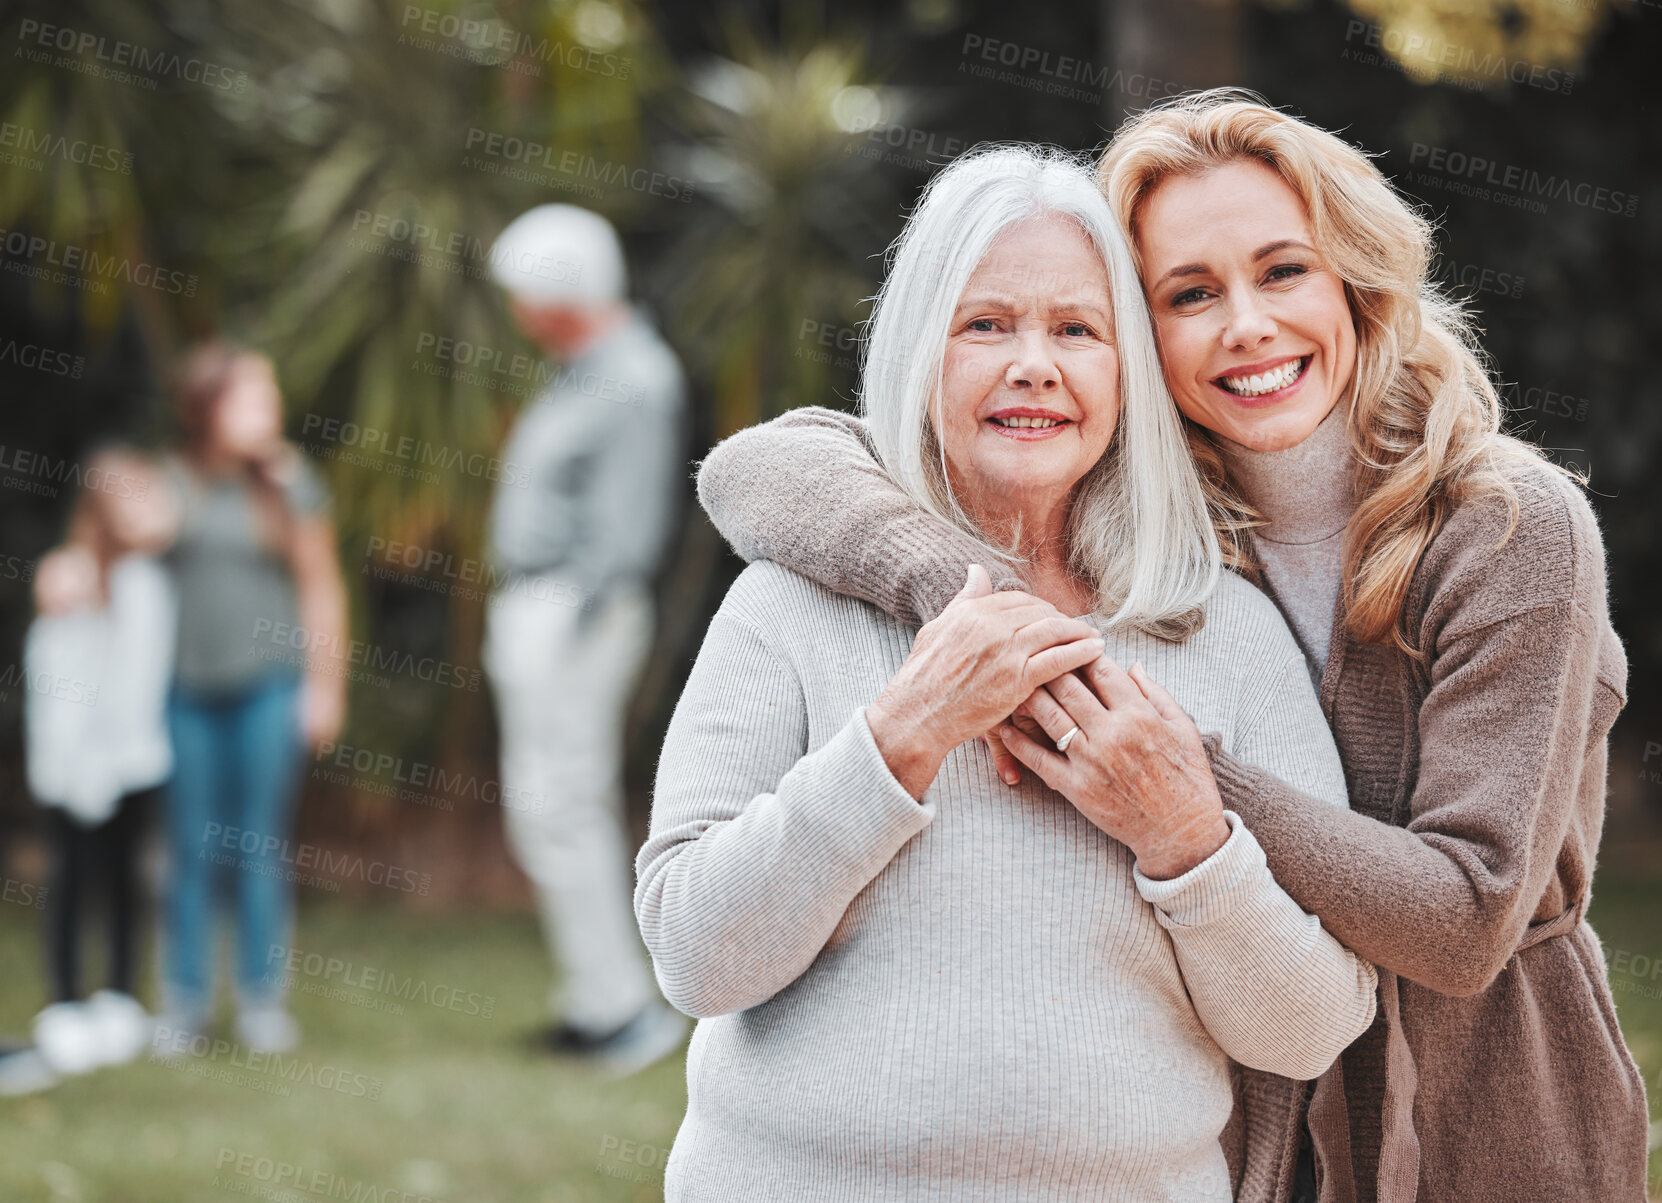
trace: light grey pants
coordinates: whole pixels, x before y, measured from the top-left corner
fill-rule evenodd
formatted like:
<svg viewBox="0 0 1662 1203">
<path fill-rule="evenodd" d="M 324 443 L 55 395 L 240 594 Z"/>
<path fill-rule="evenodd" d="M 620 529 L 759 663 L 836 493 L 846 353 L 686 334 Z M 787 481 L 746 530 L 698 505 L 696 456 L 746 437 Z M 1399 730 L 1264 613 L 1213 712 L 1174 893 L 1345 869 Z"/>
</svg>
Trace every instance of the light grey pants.
<svg viewBox="0 0 1662 1203">
<path fill-rule="evenodd" d="M 621 780 L 624 712 L 650 647 L 654 615 L 650 596 L 639 587 L 616 590 L 587 615 L 571 603 L 571 588 L 545 577 L 524 579 L 492 596 L 487 615 L 482 658 L 496 699 L 500 732 L 504 820 L 510 848 L 536 889 L 545 937 L 561 975 L 549 998 L 552 1015 L 596 1033 L 616 1029 L 635 1016 L 656 992 L 632 911 L 632 857 L 623 822 Z"/>
</svg>

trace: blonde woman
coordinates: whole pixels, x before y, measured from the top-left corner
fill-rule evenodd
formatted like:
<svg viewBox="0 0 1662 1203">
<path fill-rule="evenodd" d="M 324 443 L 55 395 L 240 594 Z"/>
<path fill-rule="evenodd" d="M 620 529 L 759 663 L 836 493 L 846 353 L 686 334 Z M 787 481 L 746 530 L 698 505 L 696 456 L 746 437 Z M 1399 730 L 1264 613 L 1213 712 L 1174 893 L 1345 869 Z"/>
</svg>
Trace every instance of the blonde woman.
<svg viewBox="0 0 1662 1203">
<path fill-rule="evenodd" d="M 1155 668 L 1132 673 L 1161 720 L 1090 728 L 1051 687 L 1021 708 L 1044 733 L 1004 726 L 995 738 L 1042 778 L 1057 770 L 1050 739 L 1079 724 L 1122 774 L 1165 765 L 1174 794 L 1217 788 L 1263 844 L 1276 879 L 1349 947 L 1381 966 L 1380 1019 L 1310 1093 L 1307 1129 L 1297 1121 L 1305 1091 L 1269 1077 L 1248 1078 L 1246 1128 L 1278 1130 L 1280 1157 L 1246 1163 L 1240 1198 L 1437 1201 L 1594 1199 L 1638 1203 L 1645 1197 L 1646 1111 L 1642 1082 L 1617 1025 L 1597 937 L 1583 920 L 1603 815 L 1607 733 L 1625 699 L 1626 658 L 1607 616 L 1603 548 L 1594 514 L 1575 484 L 1501 429 L 1501 409 L 1464 313 L 1427 282 L 1432 230 L 1360 152 L 1330 134 L 1234 93 L 1203 93 L 1154 108 L 1122 127 L 1099 166 L 1098 180 L 1132 239 L 1160 343 L 1164 376 L 1185 421 L 1229 565 L 1268 589 L 1300 640 L 1345 762 L 1351 808 L 1333 810 L 1219 748 L 1163 691 Z M 819 411 L 736 436 L 706 463 L 700 493 L 720 528 L 746 555 L 767 555 L 840 590 L 925 619 L 949 596 L 945 585 L 977 552 L 890 493 L 862 488 L 865 454 L 853 420 Z"/>
<path fill-rule="evenodd" d="M 882 466 L 863 487 L 901 493 L 984 562 L 1023 557 L 1033 592 L 998 591 L 974 568 L 940 616 L 918 630 L 772 563 L 746 569 L 714 618 L 664 742 L 648 840 L 638 856 L 637 917 L 667 999 L 700 1020 L 688 1054 L 688 1111 L 666 1167 L 666 1199 L 769 1203 L 781 1199 L 1124 1199 L 1222 1203 L 1233 1198 L 1221 1137 L 1232 1110 L 1232 1062 L 1309 1079 L 1372 1022 L 1376 977 L 1275 885 L 1249 832 L 1211 790 L 1165 791 L 1107 771 L 1090 734 L 1113 714 L 1157 723 L 1153 705 L 1103 653 L 1145 662 L 1243 758 L 1338 803 L 1345 791 L 1340 766 L 1295 642 L 1267 598 L 1237 576 L 1220 576 L 1216 538 L 1169 399 L 1128 247 L 1086 168 L 1059 154 L 1008 147 L 960 159 L 935 178 L 901 238 L 873 317 L 874 358 L 862 390 Z M 1059 772 L 1010 794 L 977 737 L 1050 679 L 1080 717 Z"/>
</svg>

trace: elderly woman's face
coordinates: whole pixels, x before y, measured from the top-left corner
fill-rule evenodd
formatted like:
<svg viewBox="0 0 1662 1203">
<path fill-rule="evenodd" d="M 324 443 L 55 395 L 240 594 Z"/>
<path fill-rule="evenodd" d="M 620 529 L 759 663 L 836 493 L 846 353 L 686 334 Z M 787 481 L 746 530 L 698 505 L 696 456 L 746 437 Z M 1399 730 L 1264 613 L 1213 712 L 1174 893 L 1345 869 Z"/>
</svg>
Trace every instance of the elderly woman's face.
<svg viewBox="0 0 1662 1203">
<path fill-rule="evenodd" d="M 953 487 L 962 498 L 982 504 L 1059 501 L 1108 449 L 1119 415 L 1119 369 L 1107 269 L 1087 235 L 1071 219 L 1049 216 L 1031 219 L 1006 231 L 992 246 L 969 281 L 954 314 L 945 354 L 939 431 Z"/>
</svg>

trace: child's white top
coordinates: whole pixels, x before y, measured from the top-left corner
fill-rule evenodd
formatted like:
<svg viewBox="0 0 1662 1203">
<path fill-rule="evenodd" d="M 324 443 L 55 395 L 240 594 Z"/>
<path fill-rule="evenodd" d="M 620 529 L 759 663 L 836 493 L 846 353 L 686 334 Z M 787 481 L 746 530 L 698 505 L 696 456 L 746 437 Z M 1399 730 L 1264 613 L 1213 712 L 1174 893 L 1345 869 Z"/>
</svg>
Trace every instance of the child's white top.
<svg viewBox="0 0 1662 1203">
<path fill-rule="evenodd" d="M 36 618 L 26 634 L 24 653 L 24 720 L 28 783 L 39 803 L 63 808 L 86 825 L 110 819 L 121 796 L 161 784 L 172 772 L 172 755 L 165 722 L 166 697 L 173 673 L 177 615 L 174 590 L 165 569 L 151 556 L 128 555 L 110 566 L 108 606 Z"/>
</svg>

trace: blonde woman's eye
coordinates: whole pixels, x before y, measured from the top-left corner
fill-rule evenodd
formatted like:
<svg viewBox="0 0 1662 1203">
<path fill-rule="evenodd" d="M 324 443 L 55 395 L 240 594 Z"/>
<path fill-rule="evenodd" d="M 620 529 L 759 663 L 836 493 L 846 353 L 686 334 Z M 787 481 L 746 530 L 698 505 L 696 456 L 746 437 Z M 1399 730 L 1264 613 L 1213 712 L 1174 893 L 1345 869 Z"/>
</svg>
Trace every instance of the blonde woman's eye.
<svg viewBox="0 0 1662 1203">
<path fill-rule="evenodd" d="M 1286 264 L 1274 268 L 1269 274 L 1270 280 L 1287 280 L 1305 274 L 1307 269 L 1301 265 L 1293 264 Z"/>
<path fill-rule="evenodd" d="M 1199 288 L 1193 288 L 1179 293 L 1172 297 L 1170 304 L 1174 308 L 1198 302 L 1206 297 L 1206 290 Z"/>
</svg>

